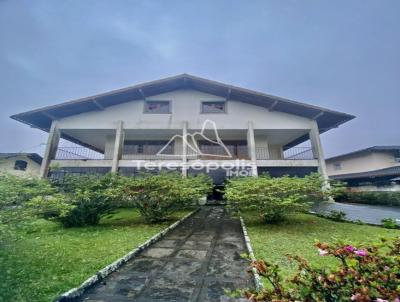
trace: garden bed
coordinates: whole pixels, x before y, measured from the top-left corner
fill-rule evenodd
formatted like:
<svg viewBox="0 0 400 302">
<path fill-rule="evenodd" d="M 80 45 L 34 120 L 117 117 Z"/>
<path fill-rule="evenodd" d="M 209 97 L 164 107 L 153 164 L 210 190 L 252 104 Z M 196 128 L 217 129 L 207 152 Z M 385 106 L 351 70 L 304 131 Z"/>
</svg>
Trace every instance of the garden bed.
<svg viewBox="0 0 400 302">
<path fill-rule="evenodd" d="M 296 267 L 287 260 L 286 254 L 298 255 L 309 261 L 313 266 L 320 267 L 332 267 L 336 265 L 335 259 L 331 257 L 323 257 L 319 256 L 318 251 L 313 245 L 316 240 L 330 242 L 340 240 L 349 241 L 355 244 L 377 242 L 381 237 L 392 238 L 400 235 L 400 230 L 390 230 L 379 227 L 364 225 L 359 225 L 351 223 L 337 222 L 307 214 L 296 214 L 292 215 L 284 222 L 274 225 L 263 223 L 259 216 L 256 212 L 248 211 L 242 213 L 256 258 L 279 264 L 282 269 L 283 275 L 287 276 L 293 274 Z"/>
<path fill-rule="evenodd" d="M 94 273 L 130 251 L 172 223 L 188 213 L 188 211 L 182 211 L 176 214 L 168 221 L 152 225 L 146 224 L 137 211 L 132 209 L 119 209 L 116 214 L 102 219 L 100 225 L 76 228 L 63 228 L 56 223 L 39 219 L 34 223 L 34 227 L 27 232 L 21 232 L 12 237 L 16 240 L 3 242 L 0 251 L 0 301 L 52 301 L 60 294 L 73 287 L 77 286 Z"/>
</svg>

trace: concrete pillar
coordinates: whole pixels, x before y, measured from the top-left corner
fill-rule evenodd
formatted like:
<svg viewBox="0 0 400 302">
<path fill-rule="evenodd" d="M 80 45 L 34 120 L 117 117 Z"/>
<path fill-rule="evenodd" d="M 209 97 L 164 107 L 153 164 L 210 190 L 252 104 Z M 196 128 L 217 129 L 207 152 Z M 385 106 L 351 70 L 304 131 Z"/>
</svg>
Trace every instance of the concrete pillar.
<svg viewBox="0 0 400 302">
<path fill-rule="evenodd" d="M 313 121 L 313 123 L 309 133 L 310 141 L 311 141 L 312 149 L 314 157 L 318 160 L 318 171 L 326 181 L 328 178 L 325 160 L 322 146 L 320 138 L 319 130 L 316 121 Z"/>
<path fill-rule="evenodd" d="M 278 149 L 279 147 L 278 154 L 280 160 L 281 160 L 285 159 L 284 150 L 283 151 L 283 146 L 279 146 Z"/>
<path fill-rule="evenodd" d="M 186 177 L 187 175 L 188 166 L 187 151 L 188 150 L 187 143 L 187 134 L 188 122 L 186 121 L 183 122 L 182 135 L 183 139 L 182 140 L 182 173 L 183 177 Z"/>
<path fill-rule="evenodd" d="M 253 122 L 249 120 L 248 125 L 247 140 L 248 150 L 250 157 L 252 173 L 252 176 L 258 176 L 257 166 L 256 159 L 256 153 L 255 144 L 254 131 Z"/>
<path fill-rule="evenodd" d="M 117 126 L 115 140 L 113 154 L 111 173 L 116 173 L 118 172 L 119 162 L 122 156 L 122 152 L 124 143 L 124 136 L 123 121 L 119 121 Z"/>
<path fill-rule="evenodd" d="M 46 147 L 41 166 L 40 171 L 40 177 L 45 179 L 48 175 L 49 170 L 51 161 L 55 158 L 60 138 L 60 132 L 58 128 L 58 122 L 55 120 L 53 120 L 50 129 Z"/>
</svg>

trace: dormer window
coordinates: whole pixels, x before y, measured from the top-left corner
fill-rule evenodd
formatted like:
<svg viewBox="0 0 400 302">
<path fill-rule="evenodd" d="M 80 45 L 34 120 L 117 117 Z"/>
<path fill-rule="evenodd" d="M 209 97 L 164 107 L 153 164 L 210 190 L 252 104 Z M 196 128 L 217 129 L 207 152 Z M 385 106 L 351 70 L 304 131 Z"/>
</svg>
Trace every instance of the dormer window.
<svg viewBox="0 0 400 302">
<path fill-rule="evenodd" d="M 170 101 L 145 101 L 144 108 L 144 113 L 158 113 L 167 114 L 171 113 L 171 105 Z"/>
<path fill-rule="evenodd" d="M 201 112 L 202 113 L 226 113 L 226 102 L 224 101 L 204 101 L 203 103 L 202 101 Z"/>
</svg>

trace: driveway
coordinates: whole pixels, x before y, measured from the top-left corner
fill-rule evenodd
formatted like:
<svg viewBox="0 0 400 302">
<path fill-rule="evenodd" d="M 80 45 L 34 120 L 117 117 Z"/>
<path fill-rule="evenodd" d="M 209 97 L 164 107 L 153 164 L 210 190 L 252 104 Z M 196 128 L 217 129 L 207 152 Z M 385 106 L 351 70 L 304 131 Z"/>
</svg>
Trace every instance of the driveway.
<svg viewBox="0 0 400 302">
<path fill-rule="evenodd" d="M 323 203 L 315 205 L 312 210 L 318 213 L 327 213 L 332 210 L 341 211 L 345 212 L 347 215 L 347 219 L 354 220 L 360 220 L 365 223 L 374 224 L 381 224 L 381 220 L 384 218 L 392 218 L 397 219 L 400 224 L 400 208 L 398 207 L 379 206 L 369 205 L 354 204 L 342 203 L 335 203 Z"/>
<path fill-rule="evenodd" d="M 249 263 L 239 255 L 246 252 L 240 221 L 229 216 L 224 207 L 220 206 L 206 206 L 158 242 L 142 252 L 140 256 L 132 260 L 87 292 L 80 301 L 102 302 L 109 301 L 117 302 L 128 301 L 141 301 L 145 302 L 160 301 L 243 301 L 245 299 L 236 299 L 226 294 L 226 290 L 233 290 L 254 287 L 253 279 L 246 271 Z"/>
</svg>

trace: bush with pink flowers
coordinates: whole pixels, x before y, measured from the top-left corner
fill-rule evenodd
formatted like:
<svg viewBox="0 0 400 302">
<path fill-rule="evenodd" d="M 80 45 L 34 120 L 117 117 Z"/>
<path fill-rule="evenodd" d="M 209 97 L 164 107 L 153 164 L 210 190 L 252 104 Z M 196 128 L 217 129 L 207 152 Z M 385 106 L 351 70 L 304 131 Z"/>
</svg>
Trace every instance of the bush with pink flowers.
<svg viewBox="0 0 400 302">
<path fill-rule="evenodd" d="M 272 285 L 257 292 L 246 291 L 245 295 L 250 301 L 257 302 L 295 302 L 299 301 L 310 302 L 314 301 L 321 302 L 346 302 L 350 301 L 361 302 L 400 302 L 400 237 L 393 240 L 382 239 L 382 243 L 364 246 L 356 246 L 348 244 L 339 243 L 331 245 L 326 243 L 319 243 L 315 244 L 321 256 L 338 258 L 340 265 L 335 269 L 329 269 L 325 268 L 319 269 L 314 268 L 305 260 L 297 256 L 288 256 L 290 260 L 298 263 L 298 272 L 292 277 L 287 280 L 288 284 L 284 285 L 284 281 L 281 275 L 279 266 L 261 260 L 252 262 L 251 266 L 257 270 L 259 274 L 267 280 Z"/>
</svg>

